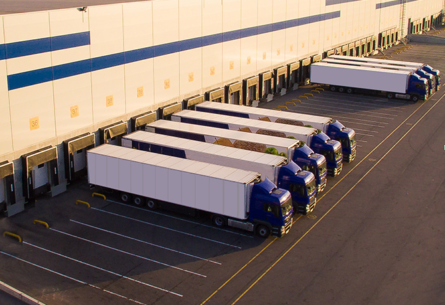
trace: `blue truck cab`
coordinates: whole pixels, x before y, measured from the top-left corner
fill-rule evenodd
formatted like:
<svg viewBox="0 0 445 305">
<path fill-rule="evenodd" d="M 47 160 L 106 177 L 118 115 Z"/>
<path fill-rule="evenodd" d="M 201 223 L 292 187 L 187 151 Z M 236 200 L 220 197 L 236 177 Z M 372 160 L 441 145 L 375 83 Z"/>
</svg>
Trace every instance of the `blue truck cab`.
<svg viewBox="0 0 445 305">
<path fill-rule="evenodd" d="M 313 211 L 316 205 L 316 200 L 317 188 L 314 173 L 301 169 L 295 162 L 291 161 L 279 169 L 277 180 L 277 186 L 290 191 L 294 210 L 299 213 L 305 215 Z"/>
<path fill-rule="evenodd" d="M 294 150 L 293 161 L 304 170 L 312 172 L 315 177 L 315 181 L 317 188 L 317 193 L 322 192 L 326 186 L 327 180 L 327 168 L 326 159 L 323 155 L 316 153 L 310 148 L 306 144 L 301 147 Z"/>
<path fill-rule="evenodd" d="M 356 140 L 356 134 L 354 130 L 350 128 L 347 128 L 337 120 L 329 124 L 326 130 L 326 135 L 330 137 L 331 139 L 339 141 L 341 143 L 343 156 L 343 161 L 348 162 L 353 162 L 356 156 L 356 149 L 357 145 Z"/>
<path fill-rule="evenodd" d="M 279 188 L 267 178 L 261 182 L 254 184 L 251 192 L 249 214 L 249 222 L 255 224 L 255 232 L 262 237 L 268 237 L 270 233 L 275 236 L 281 237 L 283 235 L 288 233 L 292 225 L 293 208 L 291 195 L 289 191 Z"/>
<path fill-rule="evenodd" d="M 422 78 L 427 79 L 428 83 L 428 91 L 429 95 L 432 95 L 436 90 L 436 77 L 433 75 L 421 69 L 418 69 L 414 72 Z"/>
<path fill-rule="evenodd" d="M 412 100 L 415 102 L 419 99 L 423 100 L 427 100 L 429 94 L 428 83 L 427 79 L 421 78 L 419 75 L 415 74 L 411 74 L 409 79 L 407 92 L 405 92 L 411 96 L 412 96 Z"/>
<path fill-rule="evenodd" d="M 328 175 L 335 177 L 341 173 L 342 169 L 342 159 L 343 161 L 342 147 L 339 141 L 333 140 L 324 133 L 320 132 L 319 134 L 313 136 L 310 144 L 310 148 L 315 152 L 324 155 L 326 159 L 327 163 L 327 167 Z"/>
<path fill-rule="evenodd" d="M 434 75 L 435 79 L 436 87 L 436 91 L 439 91 L 440 87 L 440 70 L 434 69 L 430 66 L 428 65 L 424 65 L 422 68 L 422 70 L 426 71 L 426 72 L 431 74 Z"/>
</svg>

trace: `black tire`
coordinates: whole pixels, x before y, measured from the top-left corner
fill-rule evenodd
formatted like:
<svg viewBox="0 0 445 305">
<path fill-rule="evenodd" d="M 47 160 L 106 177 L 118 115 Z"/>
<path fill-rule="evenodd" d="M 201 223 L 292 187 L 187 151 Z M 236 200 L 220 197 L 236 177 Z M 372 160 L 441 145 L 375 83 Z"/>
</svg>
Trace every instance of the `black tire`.
<svg viewBox="0 0 445 305">
<path fill-rule="evenodd" d="M 258 225 L 257 229 L 256 230 L 257 233 L 260 237 L 265 238 L 269 237 L 270 233 L 270 229 L 265 225 Z"/>
<path fill-rule="evenodd" d="M 390 92 L 387 93 L 387 98 L 389 99 L 393 99 L 394 98 L 394 94 Z"/>
<path fill-rule="evenodd" d="M 226 223 L 226 218 L 224 216 L 218 215 L 214 215 L 212 219 L 212 222 L 216 227 L 221 228 L 225 227 Z"/>
<path fill-rule="evenodd" d="M 138 196 L 134 196 L 133 199 L 133 203 L 135 206 L 139 206 L 139 207 L 143 206 L 144 202 L 144 201 L 143 197 Z"/>
<path fill-rule="evenodd" d="M 156 210 L 158 207 L 158 206 L 157 202 L 151 199 L 148 200 L 146 206 L 147 204 L 148 209 L 152 210 Z"/>
<path fill-rule="evenodd" d="M 120 196 L 121 201 L 125 203 L 129 203 L 131 200 L 131 195 L 127 193 L 122 192 Z"/>
<path fill-rule="evenodd" d="M 352 94 L 353 93 L 353 89 L 351 88 L 347 88 L 346 91 L 348 94 Z"/>
<path fill-rule="evenodd" d="M 418 96 L 414 95 L 414 97 L 413 95 L 411 99 L 413 102 L 417 102 L 419 100 Z"/>
<path fill-rule="evenodd" d="M 338 89 L 334 86 L 330 86 L 330 91 L 332 92 L 334 92 Z"/>
<path fill-rule="evenodd" d="M 343 93 L 344 93 L 345 89 L 346 88 L 340 87 L 338 88 L 338 92 Z"/>
</svg>

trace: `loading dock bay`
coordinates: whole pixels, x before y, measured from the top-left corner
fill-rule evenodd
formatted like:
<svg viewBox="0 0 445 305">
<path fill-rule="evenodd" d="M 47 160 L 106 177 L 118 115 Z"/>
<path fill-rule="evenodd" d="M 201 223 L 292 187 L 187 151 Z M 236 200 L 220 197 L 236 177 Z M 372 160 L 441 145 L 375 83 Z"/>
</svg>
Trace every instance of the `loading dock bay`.
<svg viewBox="0 0 445 305">
<path fill-rule="evenodd" d="M 22 243 L 7 237 L 0 238 L 0 280 L 47 304 L 296 304 L 436 304 L 443 300 L 444 244 L 443 236 L 445 219 L 443 203 L 445 162 L 444 158 L 445 132 L 443 120 L 445 113 L 444 87 L 426 102 L 419 103 L 375 97 L 324 92 L 287 106 L 289 110 L 338 118 L 342 123 L 355 129 L 359 146 L 356 161 L 345 166 L 341 176 L 329 179 L 327 189 L 321 194 L 314 214 L 307 217 L 296 216 L 290 234 L 280 239 L 270 238 L 266 240 L 236 230 L 212 228 L 209 220 L 202 218 L 197 219 L 162 211 L 154 212 L 120 204 L 113 194 L 104 193 L 106 199 L 90 196 L 96 189 L 90 190 L 85 180 L 71 185 L 66 192 L 54 198 L 45 197 L 37 201 L 34 208 L 13 217 L 0 219 L 0 230 L 18 233 L 23 239 Z M 445 71 L 443 46 L 414 44 L 414 48 L 391 58 L 397 60 L 426 62 L 439 70 Z M 263 107 L 274 108 L 300 96 L 311 89 L 301 89 L 275 99 Z M 40 223 L 33 224 L 35 218 L 47 222 L 49 229 Z M 91 208 L 82 203 L 76 204 L 76 199 L 88 202 Z"/>
</svg>

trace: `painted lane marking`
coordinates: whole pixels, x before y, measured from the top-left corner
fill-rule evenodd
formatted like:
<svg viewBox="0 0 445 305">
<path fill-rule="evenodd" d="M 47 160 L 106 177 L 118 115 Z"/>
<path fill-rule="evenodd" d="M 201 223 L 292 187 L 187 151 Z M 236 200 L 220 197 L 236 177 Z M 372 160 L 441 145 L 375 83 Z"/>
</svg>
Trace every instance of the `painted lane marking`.
<svg viewBox="0 0 445 305">
<path fill-rule="evenodd" d="M 0 253 L 15 259 L 33 266 L 44 270 L 49 272 L 60 276 L 71 280 L 81 284 L 86 285 L 104 292 L 109 293 L 138 304 L 146 305 L 148 304 L 143 303 L 127 297 L 110 291 L 105 289 L 102 289 L 99 287 L 77 279 L 66 275 L 55 271 L 50 269 L 36 264 L 18 257 L 2 251 L 0 249 Z"/>
<path fill-rule="evenodd" d="M 52 228 L 50 228 L 50 230 L 81 240 L 100 246 L 125 254 L 139 258 L 148 261 L 168 267 L 174 269 L 184 272 L 188 273 L 205 278 L 207 276 L 197 273 L 184 269 L 158 261 L 145 257 L 125 251 L 103 244 L 84 238 Z"/>
<path fill-rule="evenodd" d="M 220 231 L 222 231 L 237 235 L 244 236 L 242 237 L 255 238 L 252 236 L 248 235 L 231 231 L 229 230 L 221 229 L 214 226 L 203 224 L 196 222 L 169 215 L 161 213 L 130 205 L 125 204 L 117 201 L 107 199 L 107 201 L 124 206 L 139 210 L 144 211 L 148 213 L 151 213 L 164 216 L 165 217 L 171 218 L 190 223 L 200 226 L 211 228 Z"/>
<path fill-rule="evenodd" d="M 375 135 L 364 134 L 360 133 L 356 133 L 356 135 L 367 136 L 374 137 Z"/>
<path fill-rule="evenodd" d="M 296 246 L 312 229 L 320 223 L 323 218 L 327 215 L 349 194 L 370 172 L 392 151 L 411 131 L 435 106 L 439 103 L 441 99 L 445 97 L 444 95 L 424 114 L 417 121 L 381 158 L 345 193 L 315 224 L 307 231 L 284 253 L 253 283 L 232 303 L 232 305 L 236 304 L 249 290 L 271 270 L 274 266 Z M 339 183 L 353 170 L 361 163 L 385 141 L 390 136 L 412 116 L 416 112 L 426 103 L 422 103 L 415 111 L 376 147 L 350 171 L 339 181 L 323 196 L 320 199 L 322 198 Z"/>
<path fill-rule="evenodd" d="M 393 109 L 393 107 L 384 107 L 376 105 L 374 106 L 362 105 L 365 104 L 373 104 L 365 101 L 357 101 L 356 99 L 352 100 L 340 100 L 332 98 L 330 98 L 325 95 L 321 96 L 323 97 L 314 97 L 314 101 L 316 102 L 321 101 L 319 102 L 336 103 L 340 103 L 348 105 L 353 105 L 358 107 L 353 107 L 354 109 L 358 109 L 359 107 L 373 109 L 383 110 L 388 111 L 398 112 L 402 112 L 405 110 L 397 109 Z"/>
<path fill-rule="evenodd" d="M 362 129 L 354 128 L 354 130 L 366 131 L 367 132 L 380 133 L 378 131 L 374 131 L 365 129 Z"/>
<path fill-rule="evenodd" d="M 111 212 L 91 207 L 93 208 L 90 209 L 94 210 L 112 215 L 123 218 L 127 219 L 141 223 L 171 231 L 179 233 L 201 239 L 231 247 L 239 249 L 241 249 L 241 247 L 222 242 L 196 235 L 189 233 L 184 232 L 166 227 L 152 223 L 144 221 L 129 217 L 121 215 Z"/>
<path fill-rule="evenodd" d="M 93 265 L 73 258 L 44 248 L 30 243 L 28 242 L 23 242 L 23 243 L 41 250 L 67 259 L 76 262 L 96 269 L 116 276 L 127 279 L 134 282 L 165 292 L 171 294 L 181 297 L 183 297 L 183 295 L 173 292 L 169 290 L 158 287 L 132 278 L 112 271 Z"/>
<path fill-rule="evenodd" d="M 335 115 L 333 116 L 329 113 L 327 113 L 323 111 L 319 109 L 313 109 L 311 109 L 315 111 L 310 112 L 312 111 L 297 112 L 297 113 L 313 115 L 320 115 L 327 116 L 337 119 L 338 118 L 346 122 L 344 119 L 350 120 L 348 119 L 350 119 L 368 122 L 382 124 L 389 124 L 388 122 L 384 122 L 369 120 L 358 118 L 350 117 L 346 117 Z M 320 110 L 320 111 L 317 112 L 317 110 Z M 297 111 L 292 111 L 295 112 Z M 375 125 L 370 125 L 373 126 Z"/>
<path fill-rule="evenodd" d="M 374 115 L 364 114 L 358 113 L 354 113 L 354 115 L 364 116 L 369 117 L 381 118 L 382 119 L 392 120 L 395 118 L 380 117 L 382 116 Z M 331 108 L 333 110 L 329 110 L 332 112 L 337 113 L 344 113 L 341 111 L 335 111 L 335 109 L 340 109 L 336 107 L 334 107 L 325 106 L 322 108 L 327 109 Z M 296 107 L 297 109 L 302 108 L 308 108 L 313 109 L 313 107 L 309 106 L 305 106 L 299 105 Z M 294 110 L 295 108 L 292 108 L 292 110 L 288 110 L 295 112 Z M 347 110 L 349 110 L 348 108 Z"/>
<path fill-rule="evenodd" d="M 315 104 L 318 102 L 319 102 L 326 108 L 332 108 L 342 110 L 357 110 L 367 112 L 369 112 L 373 114 L 385 115 L 389 116 L 393 116 L 395 117 L 399 115 L 397 114 L 392 114 L 386 113 L 376 112 L 372 110 L 364 110 L 357 107 L 347 107 L 349 108 L 343 107 L 337 107 L 327 106 L 323 104 L 326 103 L 337 104 L 339 103 L 335 102 L 332 102 L 324 100 L 318 101 L 314 99 L 315 103 L 310 102 L 312 103 L 310 104 Z M 378 111 L 378 108 L 374 108 L 372 109 L 377 109 Z"/>
<path fill-rule="evenodd" d="M 105 232 L 125 238 L 132 240 L 162 249 L 180 254 L 202 260 L 219 265 L 222 263 L 207 259 L 187 253 L 176 250 L 162 246 L 145 241 L 131 237 L 111 231 L 97 227 L 87 224 L 71 219 L 70 220 L 70 221 L 80 225 L 86 226 L 91 228 Z"/>
</svg>

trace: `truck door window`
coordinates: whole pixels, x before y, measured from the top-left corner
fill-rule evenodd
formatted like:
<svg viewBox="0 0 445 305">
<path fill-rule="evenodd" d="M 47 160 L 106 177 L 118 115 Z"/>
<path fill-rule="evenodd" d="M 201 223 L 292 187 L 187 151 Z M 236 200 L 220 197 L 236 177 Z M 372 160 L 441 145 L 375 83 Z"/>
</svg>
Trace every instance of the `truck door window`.
<svg viewBox="0 0 445 305">
<path fill-rule="evenodd" d="M 263 206 L 263 210 L 267 212 L 271 213 L 276 217 L 278 217 L 279 216 L 278 207 L 274 205 L 269 205 L 271 204 L 264 203 Z"/>
<path fill-rule="evenodd" d="M 289 191 L 295 193 L 299 194 L 299 196 L 303 197 L 304 195 L 304 187 L 301 185 L 296 184 L 292 183 L 291 183 L 289 187 Z"/>
</svg>

